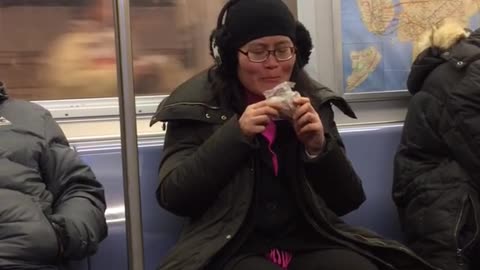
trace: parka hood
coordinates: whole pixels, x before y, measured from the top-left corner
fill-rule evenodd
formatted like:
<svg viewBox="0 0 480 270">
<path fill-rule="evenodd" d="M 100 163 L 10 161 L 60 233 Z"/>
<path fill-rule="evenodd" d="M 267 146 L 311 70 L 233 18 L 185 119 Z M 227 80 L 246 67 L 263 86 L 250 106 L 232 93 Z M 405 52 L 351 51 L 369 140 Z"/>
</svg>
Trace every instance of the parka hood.
<svg viewBox="0 0 480 270">
<path fill-rule="evenodd" d="M 418 46 L 425 49 L 418 55 L 412 65 L 407 84 L 407 88 L 413 96 L 421 90 L 425 81 L 432 72 L 440 65 L 447 63 L 451 64 L 455 69 L 462 69 L 468 67 L 469 64 L 480 59 L 480 28 L 473 32 L 463 28 L 456 23 L 448 22 L 437 29 L 435 28 L 424 35 Z"/>
</svg>

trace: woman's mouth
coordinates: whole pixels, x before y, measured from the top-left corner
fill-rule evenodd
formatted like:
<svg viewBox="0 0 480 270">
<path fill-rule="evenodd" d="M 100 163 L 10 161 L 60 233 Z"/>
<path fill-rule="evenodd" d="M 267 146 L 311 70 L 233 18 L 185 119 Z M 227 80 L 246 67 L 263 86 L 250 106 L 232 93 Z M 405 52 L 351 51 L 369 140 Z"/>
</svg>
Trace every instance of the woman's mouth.
<svg viewBox="0 0 480 270">
<path fill-rule="evenodd" d="M 264 81 L 270 83 L 280 83 L 280 77 L 278 76 L 270 76 L 268 77 L 263 77 L 261 78 L 263 82 Z"/>
</svg>

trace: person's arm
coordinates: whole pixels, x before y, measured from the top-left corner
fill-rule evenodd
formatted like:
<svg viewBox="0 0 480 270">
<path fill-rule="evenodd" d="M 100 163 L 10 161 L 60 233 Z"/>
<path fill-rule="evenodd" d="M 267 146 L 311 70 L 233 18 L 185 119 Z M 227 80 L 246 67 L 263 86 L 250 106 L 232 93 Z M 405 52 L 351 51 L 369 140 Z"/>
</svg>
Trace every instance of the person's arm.
<svg viewBox="0 0 480 270">
<path fill-rule="evenodd" d="M 345 153 L 345 147 L 337 129 L 332 108 L 330 104 L 323 104 L 318 112 L 323 126 L 325 137 L 325 143 L 322 152 L 313 158 L 305 154 L 304 158 L 305 162 L 306 177 L 313 187 L 319 196 L 321 196 L 329 208 L 335 212 L 339 216 L 344 215 L 358 208 L 365 200 L 365 195 L 361 181 Z"/>
<path fill-rule="evenodd" d="M 44 117 L 45 121 L 45 135 L 46 141 L 41 160 L 41 169 L 48 190 L 52 193 L 54 198 L 53 213 L 49 218 L 59 238 L 61 257 L 68 259 L 80 259 L 95 253 L 98 247 L 99 242 L 107 236 L 107 227 L 104 212 L 106 207 L 104 190 L 89 167 L 83 162 L 75 151 L 69 147 L 67 140 L 60 128 L 48 112 Z"/>
<path fill-rule="evenodd" d="M 480 76 L 480 62 L 478 61 L 471 64 L 468 68 L 467 74 L 464 77 L 451 92 L 446 102 L 443 113 L 442 119 L 445 123 L 442 127 L 441 135 L 453 156 L 470 175 L 477 185 L 480 185 L 480 83 L 478 79 Z"/>
<path fill-rule="evenodd" d="M 263 101 L 248 106 L 240 117 L 234 116 L 216 129 L 213 125 L 197 121 L 178 120 L 169 122 L 164 147 L 164 154 L 159 171 L 160 184 L 156 194 L 160 205 L 176 215 L 193 217 L 201 215 L 217 198 L 222 190 L 239 171 L 250 172 L 248 160 L 249 156 L 256 147 L 254 144 L 256 135 L 264 131 L 272 116 L 278 116 L 278 111 Z"/>
<path fill-rule="evenodd" d="M 164 147 L 163 157 L 160 165 L 159 174 L 160 184 L 156 192 L 157 200 L 162 207 L 179 216 L 198 216 L 216 199 L 222 189 L 242 166 L 247 166 L 247 160 L 253 146 L 245 138 L 241 132 L 238 119 L 235 115 L 215 131 L 213 126 L 202 122 L 181 120 L 173 121 L 168 123 Z M 208 136 L 207 132 L 213 132 L 206 140 L 202 135 Z"/>
<path fill-rule="evenodd" d="M 392 197 L 397 209 L 402 227 L 409 238 L 418 237 L 417 225 L 419 225 L 418 216 L 424 216 L 422 212 L 431 200 L 435 200 L 435 193 L 431 190 L 441 190 L 458 186 L 460 182 L 468 181 L 471 177 L 462 165 L 452 156 L 450 148 L 442 136 L 443 132 L 441 126 L 448 122 L 443 112 L 444 106 L 438 99 L 427 92 L 422 91 L 416 94 L 411 98 L 403 129 L 401 141 L 394 158 L 394 176 L 392 188 Z"/>
</svg>

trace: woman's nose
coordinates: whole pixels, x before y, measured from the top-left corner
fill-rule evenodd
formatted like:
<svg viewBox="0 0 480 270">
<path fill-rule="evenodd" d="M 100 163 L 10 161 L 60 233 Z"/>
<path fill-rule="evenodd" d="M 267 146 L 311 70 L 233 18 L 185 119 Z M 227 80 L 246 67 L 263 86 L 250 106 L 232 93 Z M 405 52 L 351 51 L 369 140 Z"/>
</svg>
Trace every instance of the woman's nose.
<svg viewBox="0 0 480 270">
<path fill-rule="evenodd" d="M 278 66 L 279 64 L 278 60 L 276 58 L 273 53 L 270 53 L 264 63 L 264 66 L 268 68 L 274 68 Z"/>
</svg>

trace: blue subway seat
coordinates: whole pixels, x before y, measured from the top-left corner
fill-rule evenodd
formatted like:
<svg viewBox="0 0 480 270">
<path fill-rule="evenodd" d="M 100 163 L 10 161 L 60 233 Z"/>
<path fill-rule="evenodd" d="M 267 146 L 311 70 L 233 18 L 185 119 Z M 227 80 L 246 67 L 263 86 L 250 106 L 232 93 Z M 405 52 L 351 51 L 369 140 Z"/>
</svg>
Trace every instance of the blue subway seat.
<svg viewBox="0 0 480 270">
<path fill-rule="evenodd" d="M 128 270 L 126 234 L 125 223 L 124 202 L 121 151 L 117 149 L 115 150 L 94 149 L 83 152 L 79 151 L 82 158 L 87 164 L 91 166 L 96 175 L 98 180 L 104 185 L 107 204 L 107 209 L 106 213 L 109 232 L 108 236 L 100 245 L 98 252 L 90 258 L 90 270 L 112 269 L 123 270 Z"/>
<path fill-rule="evenodd" d="M 402 236 L 397 213 L 391 194 L 393 177 L 393 161 L 395 153 L 400 141 L 402 125 L 357 129 L 347 129 L 341 130 L 341 135 L 346 146 L 347 154 L 351 161 L 356 171 L 362 180 L 367 199 L 359 209 L 345 216 L 344 219 L 347 223 L 364 227 L 372 230 L 385 237 L 397 240 L 402 242 Z"/>
</svg>

